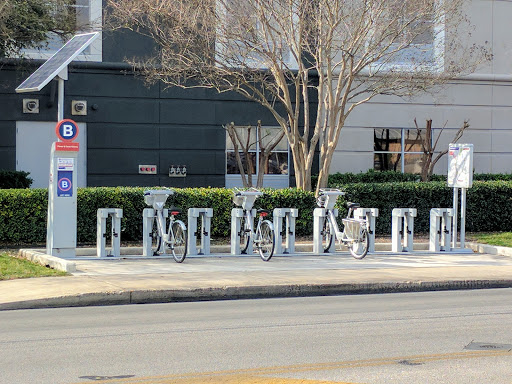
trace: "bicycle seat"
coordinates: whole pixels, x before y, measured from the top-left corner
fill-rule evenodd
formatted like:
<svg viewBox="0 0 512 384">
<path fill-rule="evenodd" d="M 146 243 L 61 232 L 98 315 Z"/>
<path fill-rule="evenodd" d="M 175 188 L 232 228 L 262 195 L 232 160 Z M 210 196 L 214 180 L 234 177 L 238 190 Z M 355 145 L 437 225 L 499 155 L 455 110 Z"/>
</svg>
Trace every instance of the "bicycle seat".
<svg viewBox="0 0 512 384">
<path fill-rule="evenodd" d="M 258 209 L 257 212 L 258 215 L 262 215 L 264 217 L 269 216 L 271 212 L 269 210 L 263 209 Z"/>
<path fill-rule="evenodd" d="M 346 201 L 346 205 L 348 209 L 356 209 L 360 207 L 360 204 L 359 203 L 347 202 Z"/>
<path fill-rule="evenodd" d="M 179 214 L 183 211 L 181 209 L 177 207 L 172 206 L 169 208 L 169 212 L 174 216 Z"/>
</svg>

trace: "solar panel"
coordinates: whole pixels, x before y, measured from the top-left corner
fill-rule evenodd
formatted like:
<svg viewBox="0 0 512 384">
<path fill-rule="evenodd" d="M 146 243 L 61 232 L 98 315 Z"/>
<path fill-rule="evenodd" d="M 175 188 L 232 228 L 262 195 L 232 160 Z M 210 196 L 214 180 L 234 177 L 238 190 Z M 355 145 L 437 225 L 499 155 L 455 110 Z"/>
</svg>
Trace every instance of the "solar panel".
<svg viewBox="0 0 512 384">
<path fill-rule="evenodd" d="M 95 32 L 91 33 L 81 34 L 76 35 L 71 39 L 21 84 L 14 90 L 18 93 L 39 91 L 52 80 L 77 56 L 99 36 L 99 32 Z"/>
</svg>

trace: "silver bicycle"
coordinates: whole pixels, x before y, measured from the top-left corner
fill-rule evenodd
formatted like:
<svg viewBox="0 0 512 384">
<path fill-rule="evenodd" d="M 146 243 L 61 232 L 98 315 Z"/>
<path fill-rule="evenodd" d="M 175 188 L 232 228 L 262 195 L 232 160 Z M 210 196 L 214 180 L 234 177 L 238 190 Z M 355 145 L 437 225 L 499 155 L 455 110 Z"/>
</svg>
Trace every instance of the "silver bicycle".
<svg viewBox="0 0 512 384">
<path fill-rule="evenodd" d="M 174 260 L 179 263 L 185 260 L 187 249 L 187 230 L 185 224 L 180 220 L 175 217 L 182 212 L 179 208 L 173 207 L 164 211 L 164 206 L 168 197 L 174 193 L 174 191 L 167 189 L 165 190 L 149 190 L 144 192 L 145 202 L 155 210 L 156 220 L 154 220 L 152 231 L 152 251 L 154 255 L 160 255 L 167 254 L 167 249 L 171 250 Z M 167 227 L 167 216 L 169 219 L 169 224 Z"/>
<path fill-rule="evenodd" d="M 353 257 L 357 259 L 363 259 L 366 255 L 368 251 L 369 242 L 368 225 L 366 219 L 357 219 L 353 217 L 353 211 L 361 206 L 357 203 L 347 202 L 346 205 L 348 209 L 347 216 L 342 220 L 343 226 L 343 232 L 339 229 L 334 211 L 334 207 L 337 197 L 345 193 L 337 189 L 320 189 L 320 193 L 317 202 L 318 206 L 326 209 L 326 215 L 323 222 L 321 235 L 323 248 L 324 252 L 328 252 L 331 247 L 335 236 L 339 244 L 346 246 Z"/>
<path fill-rule="evenodd" d="M 255 229 L 254 226 L 254 218 L 252 214 L 252 206 L 257 197 L 264 194 L 255 188 L 251 188 L 247 190 L 241 190 L 235 189 L 234 194 L 233 201 L 237 206 L 241 206 L 243 210 L 243 217 L 241 217 L 241 222 L 239 235 L 240 241 L 240 250 L 242 254 L 246 254 L 251 240 L 255 250 L 259 253 L 262 260 L 269 261 L 273 255 L 275 246 L 275 233 L 273 223 L 265 218 L 270 215 L 270 211 L 262 209 L 257 209 L 258 221 Z"/>
</svg>

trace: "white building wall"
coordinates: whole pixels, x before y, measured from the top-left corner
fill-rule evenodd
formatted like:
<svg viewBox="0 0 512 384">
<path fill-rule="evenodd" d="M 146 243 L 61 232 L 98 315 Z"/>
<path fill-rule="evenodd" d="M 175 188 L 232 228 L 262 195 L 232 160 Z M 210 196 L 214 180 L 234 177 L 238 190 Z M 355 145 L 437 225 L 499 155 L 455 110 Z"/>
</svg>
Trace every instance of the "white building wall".
<svg viewBox="0 0 512 384">
<path fill-rule="evenodd" d="M 445 127 L 437 148 L 442 150 L 447 148 L 458 128 L 468 119 L 470 126 L 459 141 L 474 144 L 474 167 L 476 173 L 512 173 L 512 42 L 509 25 L 512 18 L 512 2 L 498 1 L 472 0 L 469 5 L 467 14 L 475 28 L 471 33 L 471 39 L 478 44 L 489 42 L 492 48 L 493 60 L 479 68 L 477 72 L 462 79 L 452 81 L 441 88 L 416 97 L 410 101 L 391 96 L 380 96 L 356 108 L 349 117 L 341 133 L 339 142 L 333 158 L 330 173 L 343 172 L 364 172 L 373 168 L 373 133 L 375 128 L 404 128 L 415 129 L 414 120 L 416 118 L 420 127 L 425 126 L 426 119 L 433 119 L 433 129 Z M 436 173 L 446 174 L 447 170 L 447 159 L 442 158 L 436 166 Z"/>
</svg>

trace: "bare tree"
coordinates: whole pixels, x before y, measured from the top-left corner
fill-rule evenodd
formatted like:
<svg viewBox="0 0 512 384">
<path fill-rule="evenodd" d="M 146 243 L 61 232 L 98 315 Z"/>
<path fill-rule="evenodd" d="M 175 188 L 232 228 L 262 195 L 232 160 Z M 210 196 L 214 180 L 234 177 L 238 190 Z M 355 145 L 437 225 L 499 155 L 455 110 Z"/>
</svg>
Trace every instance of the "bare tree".
<svg viewBox="0 0 512 384">
<path fill-rule="evenodd" d="M 151 81 L 162 81 L 170 86 L 213 88 L 220 92 L 234 91 L 261 104 L 271 112 L 287 137 L 293 158 L 297 188 L 311 189 L 311 172 L 316 149 L 320 148 L 320 170 L 317 189 L 326 185 L 331 161 L 346 119 L 354 109 L 378 95 L 407 96 L 430 89 L 455 76 L 473 71 L 477 63 L 490 56 L 484 47 L 473 45 L 468 38 L 468 23 L 464 14 L 464 0 L 192 0 L 106 0 L 111 11 L 109 19 L 113 26 L 127 28 L 152 37 L 160 50 L 148 61 L 130 61 Z"/>
<path fill-rule="evenodd" d="M 447 153 L 448 149 L 437 152 L 437 156 L 433 157 L 436 152 L 436 148 L 442 133 L 447 124 L 440 129 L 435 141 L 433 140 L 432 123 L 432 119 L 426 120 L 426 126 L 423 133 L 423 129 L 420 129 L 415 118 L 414 120 L 415 125 L 421 143 L 423 154 L 421 176 L 421 181 L 429 181 L 433 173 L 435 166 L 439 159 Z M 466 129 L 470 126 L 468 121 L 464 121 L 463 125 L 458 129 L 451 141 L 453 143 L 457 142 L 463 135 Z"/>
</svg>

